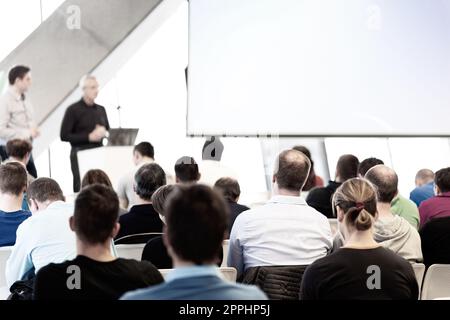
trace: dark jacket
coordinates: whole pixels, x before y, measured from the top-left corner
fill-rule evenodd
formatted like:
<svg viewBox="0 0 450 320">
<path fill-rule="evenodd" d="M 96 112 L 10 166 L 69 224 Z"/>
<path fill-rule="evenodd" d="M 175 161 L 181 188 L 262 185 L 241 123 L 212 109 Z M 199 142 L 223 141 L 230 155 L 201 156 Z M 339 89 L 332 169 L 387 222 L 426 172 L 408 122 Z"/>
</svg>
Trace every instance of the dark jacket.
<svg viewBox="0 0 450 320">
<path fill-rule="evenodd" d="M 306 199 L 307 204 L 323 214 L 328 218 L 334 218 L 333 210 L 331 200 L 332 202 L 332 197 L 337 188 L 342 184 L 334 181 L 329 181 L 328 185 L 325 187 L 312 189 L 309 193 Z"/>
<path fill-rule="evenodd" d="M 244 211 L 249 210 L 249 207 L 236 203 L 237 202 L 228 201 L 230 212 L 229 222 L 228 231 L 230 233 L 235 220 L 240 213 Z"/>
<path fill-rule="evenodd" d="M 163 224 L 160 218 L 158 213 L 153 208 L 152 204 L 145 204 L 143 205 L 136 205 L 132 207 L 129 212 L 121 216 L 119 220 L 120 225 L 120 229 L 116 239 L 129 235 L 143 233 L 162 232 Z"/>
<path fill-rule="evenodd" d="M 424 263 L 427 267 L 433 264 L 450 264 L 450 217 L 445 217 L 441 218 L 435 218 L 428 221 L 420 230 L 423 257 Z"/>
</svg>

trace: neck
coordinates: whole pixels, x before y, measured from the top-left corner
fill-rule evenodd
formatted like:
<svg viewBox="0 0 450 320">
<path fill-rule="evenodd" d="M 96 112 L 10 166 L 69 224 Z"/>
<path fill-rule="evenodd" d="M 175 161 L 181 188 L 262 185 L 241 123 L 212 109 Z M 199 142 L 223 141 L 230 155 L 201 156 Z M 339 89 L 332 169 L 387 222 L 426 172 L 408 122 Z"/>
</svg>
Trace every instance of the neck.
<svg viewBox="0 0 450 320">
<path fill-rule="evenodd" d="M 18 162 L 26 166 L 26 159 L 21 159 L 14 157 L 9 157 L 9 159 L 13 161 Z"/>
<path fill-rule="evenodd" d="M 299 197 L 301 193 L 300 191 L 294 191 L 281 188 L 282 189 L 278 189 L 274 190 L 274 195 L 288 196 L 292 196 Z"/>
<path fill-rule="evenodd" d="M 379 245 L 373 238 L 373 234 L 372 229 L 368 229 L 370 230 L 362 231 L 354 231 L 349 234 L 345 242 L 345 243 L 344 247 L 348 248 L 365 249 L 378 247 Z"/>
<path fill-rule="evenodd" d="M 12 85 L 11 87 L 14 92 L 19 95 L 21 95 L 25 93 L 17 87 L 18 86 Z"/>
<path fill-rule="evenodd" d="M 77 237 L 77 254 L 85 256 L 93 260 L 101 262 L 107 262 L 112 261 L 116 259 L 111 253 L 111 244 L 112 239 L 108 239 L 105 243 L 92 245 L 91 244 L 87 244 L 81 241 Z"/>
<path fill-rule="evenodd" d="M 380 219 L 387 218 L 392 218 L 393 216 L 390 203 L 379 202 L 378 201 L 377 206 L 378 215 Z"/>
<path fill-rule="evenodd" d="M 94 100 L 93 100 L 89 98 L 84 96 L 83 99 L 85 103 L 89 106 L 93 106 L 94 104 Z"/>
<path fill-rule="evenodd" d="M 18 196 L 10 194 L 5 194 L 1 193 L 0 196 L 0 210 L 4 211 L 5 212 L 13 212 L 21 210 L 22 208 L 23 195 Z"/>
<path fill-rule="evenodd" d="M 174 268 L 198 266 L 194 263 L 193 262 L 184 260 L 172 255 L 172 259 Z M 208 265 L 215 265 L 216 263 L 216 261 L 206 261 L 202 264 L 203 266 Z"/>
<path fill-rule="evenodd" d="M 345 182 L 341 180 L 343 179 L 340 177 L 340 176 L 336 176 L 335 178 L 335 182 L 340 183 Z"/>
<path fill-rule="evenodd" d="M 151 200 L 146 200 L 139 197 L 137 197 L 136 202 L 137 205 L 152 204 Z"/>
<path fill-rule="evenodd" d="M 137 162 L 137 166 L 138 165 L 142 163 L 145 163 L 154 161 L 154 159 L 150 157 L 144 156 Z"/>
</svg>

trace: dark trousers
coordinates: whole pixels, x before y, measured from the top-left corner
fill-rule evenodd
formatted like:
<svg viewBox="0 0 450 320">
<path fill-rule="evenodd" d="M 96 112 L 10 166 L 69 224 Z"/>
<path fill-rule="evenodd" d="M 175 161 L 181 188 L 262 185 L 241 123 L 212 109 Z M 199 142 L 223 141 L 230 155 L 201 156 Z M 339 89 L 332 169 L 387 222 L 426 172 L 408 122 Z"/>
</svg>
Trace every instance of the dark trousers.
<svg viewBox="0 0 450 320">
<path fill-rule="evenodd" d="M 94 148 L 99 147 L 98 145 L 92 145 L 94 146 L 73 147 L 72 148 L 70 154 L 71 169 L 73 176 L 73 189 L 74 193 L 76 193 L 80 191 L 81 187 L 81 181 L 80 176 L 79 165 L 77 155 L 78 152 L 81 151 Z"/>
<path fill-rule="evenodd" d="M 37 178 L 37 170 L 34 163 L 33 156 L 31 155 L 28 163 L 26 167 L 29 174 L 33 176 L 35 178 Z M 2 145 L 1 147 L 0 145 L 0 156 L 2 161 L 6 160 L 8 157 L 7 153 L 6 152 L 6 147 Z"/>
</svg>

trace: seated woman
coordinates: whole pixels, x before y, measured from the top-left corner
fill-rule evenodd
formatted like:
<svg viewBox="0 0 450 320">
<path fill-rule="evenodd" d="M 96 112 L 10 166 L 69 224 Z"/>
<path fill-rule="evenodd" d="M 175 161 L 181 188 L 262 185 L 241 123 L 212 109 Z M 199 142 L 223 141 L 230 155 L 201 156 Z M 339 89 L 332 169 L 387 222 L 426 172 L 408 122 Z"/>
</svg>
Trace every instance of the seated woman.
<svg viewBox="0 0 450 320">
<path fill-rule="evenodd" d="M 343 247 L 331 254 L 316 261 L 307 268 L 303 277 L 301 288 L 301 300 L 338 299 L 362 299 L 366 300 L 379 299 L 407 299 L 416 300 L 418 296 L 418 285 L 411 265 L 404 259 L 389 250 L 384 248 L 373 239 L 373 225 L 377 217 L 377 196 L 374 188 L 368 180 L 354 178 L 346 181 L 338 188 L 333 197 L 333 205 L 337 211 L 337 215 L 341 230 L 344 234 L 346 241 Z"/>
</svg>

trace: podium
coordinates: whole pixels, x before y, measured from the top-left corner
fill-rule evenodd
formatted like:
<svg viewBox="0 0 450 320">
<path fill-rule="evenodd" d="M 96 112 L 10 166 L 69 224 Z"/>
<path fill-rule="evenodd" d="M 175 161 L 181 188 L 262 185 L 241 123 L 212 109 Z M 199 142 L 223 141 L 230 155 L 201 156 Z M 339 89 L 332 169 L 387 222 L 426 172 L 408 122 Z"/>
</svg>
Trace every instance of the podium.
<svg viewBox="0 0 450 320">
<path fill-rule="evenodd" d="M 104 146 L 102 147 L 84 150 L 77 153 L 80 173 L 80 178 L 81 180 L 86 172 L 91 169 L 100 169 L 106 172 L 110 179 L 114 189 L 116 189 L 120 178 L 129 171 L 134 168 L 134 164 L 132 160 L 134 146 Z"/>
</svg>

